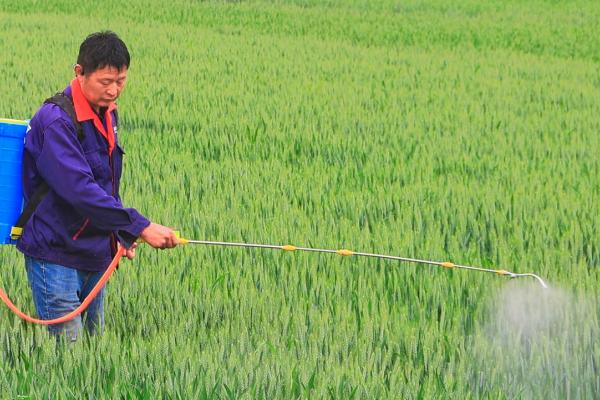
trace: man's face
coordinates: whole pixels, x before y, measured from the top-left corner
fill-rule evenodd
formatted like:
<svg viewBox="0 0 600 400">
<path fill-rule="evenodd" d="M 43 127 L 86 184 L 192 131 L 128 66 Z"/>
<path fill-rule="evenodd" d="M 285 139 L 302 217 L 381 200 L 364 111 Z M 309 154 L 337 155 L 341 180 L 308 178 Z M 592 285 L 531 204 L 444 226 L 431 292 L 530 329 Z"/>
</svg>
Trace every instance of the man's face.
<svg viewBox="0 0 600 400">
<path fill-rule="evenodd" d="M 75 65 L 75 72 L 78 79 L 84 95 L 87 99 L 92 107 L 97 111 L 102 107 L 108 107 L 110 103 L 116 100 L 125 86 L 127 74 L 127 67 L 120 69 L 110 66 L 100 68 L 91 73 L 86 74 L 82 74 L 82 69 L 80 65 Z"/>
</svg>

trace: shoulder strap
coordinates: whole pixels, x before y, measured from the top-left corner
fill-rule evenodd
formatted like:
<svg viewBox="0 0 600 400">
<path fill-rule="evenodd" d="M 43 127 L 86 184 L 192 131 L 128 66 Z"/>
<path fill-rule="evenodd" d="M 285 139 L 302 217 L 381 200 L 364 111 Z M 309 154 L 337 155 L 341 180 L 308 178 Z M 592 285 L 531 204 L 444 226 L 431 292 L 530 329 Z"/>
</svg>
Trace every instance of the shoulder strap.
<svg viewBox="0 0 600 400">
<path fill-rule="evenodd" d="M 16 240 L 20 238 L 22 234 L 24 226 L 30 218 L 49 190 L 49 187 L 45 181 L 42 181 L 27 203 L 16 223 L 11 230 L 11 239 Z M 77 120 L 72 100 L 62 92 L 59 92 L 52 97 L 45 100 L 43 104 L 54 104 L 60 107 L 71 119 L 76 129 L 78 139 L 81 143 L 84 137 L 83 129 L 81 124 Z"/>
<path fill-rule="evenodd" d="M 76 129 L 77 133 L 78 140 L 82 141 L 84 137 L 83 129 L 81 124 L 77 120 L 72 100 L 63 92 L 60 92 L 49 98 L 44 101 L 44 104 L 54 104 L 60 107 L 64 111 L 65 111 L 72 121 Z"/>
<path fill-rule="evenodd" d="M 11 229 L 11 239 L 15 240 L 19 239 L 22 234 L 24 225 L 26 224 L 37 207 L 45 196 L 49 190 L 48 184 L 43 180 L 27 203 L 25 207 L 14 226 Z"/>
</svg>

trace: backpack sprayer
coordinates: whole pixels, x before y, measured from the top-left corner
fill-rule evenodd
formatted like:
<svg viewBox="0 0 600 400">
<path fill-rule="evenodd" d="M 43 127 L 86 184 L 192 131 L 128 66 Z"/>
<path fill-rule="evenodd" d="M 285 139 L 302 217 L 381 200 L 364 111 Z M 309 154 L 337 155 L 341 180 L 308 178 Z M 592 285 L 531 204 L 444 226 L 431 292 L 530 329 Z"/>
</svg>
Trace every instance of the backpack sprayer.
<svg viewBox="0 0 600 400">
<path fill-rule="evenodd" d="M 23 202 L 22 183 L 22 160 L 24 140 L 28 125 L 28 121 L 5 119 L 0 119 L 0 231 L 0 244 L 12 244 L 16 243 L 10 237 L 12 228 L 21 212 Z"/>
<path fill-rule="evenodd" d="M 28 125 L 27 121 L 0 119 L 0 202 L 2 206 L 0 210 L 0 244 L 15 244 L 15 240 L 11 239 L 11 232 L 23 208 L 22 179 L 22 166 L 23 144 Z M 190 244 L 283 250 L 288 252 L 301 251 L 337 254 L 341 256 L 358 256 L 401 261 L 438 266 L 448 269 L 460 269 L 490 273 L 511 278 L 526 277 L 533 277 L 545 288 L 549 287 L 539 276 L 532 273 L 516 273 L 501 269 L 492 269 L 455 264 L 448 261 L 442 262 L 371 253 L 359 252 L 346 249 L 337 250 L 300 247 L 292 245 L 280 245 L 191 240 L 179 237 L 179 245 L 186 245 Z M 98 282 L 89 295 L 76 310 L 62 317 L 51 320 L 44 320 L 33 318 L 23 313 L 13 304 L 4 291 L 0 287 L 0 297 L 14 313 L 21 318 L 30 322 L 46 325 L 56 324 L 66 322 L 83 312 L 106 283 L 116 268 L 125 251 L 120 245 L 115 256 Z"/>
</svg>

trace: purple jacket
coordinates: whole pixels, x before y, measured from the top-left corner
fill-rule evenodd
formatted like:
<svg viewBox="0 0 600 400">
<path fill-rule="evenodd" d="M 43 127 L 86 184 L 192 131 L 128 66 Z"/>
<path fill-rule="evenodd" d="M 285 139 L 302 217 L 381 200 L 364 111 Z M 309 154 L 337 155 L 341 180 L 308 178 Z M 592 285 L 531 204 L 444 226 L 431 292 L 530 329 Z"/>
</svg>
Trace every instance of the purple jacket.
<svg viewBox="0 0 600 400">
<path fill-rule="evenodd" d="M 53 104 L 44 104 L 33 117 L 26 135 L 23 162 L 24 196 L 26 201 L 31 197 L 42 180 L 47 182 L 50 189 L 24 227 L 23 235 L 17 243 L 17 248 L 26 255 L 72 268 L 89 271 L 102 271 L 107 267 L 116 251 L 116 240 L 128 248 L 151 222 L 134 209 L 124 207 L 119 196 L 119 186 L 122 168 L 123 151 L 118 142 L 114 111 L 111 116 L 116 146 L 110 155 L 107 141 L 90 120 L 81 121 L 84 137 L 80 142 L 71 118 L 59 107 Z M 65 94 L 72 98 L 72 91 L 70 86 L 65 89 Z M 106 118 L 100 117 L 103 128 L 107 131 Z"/>
</svg>

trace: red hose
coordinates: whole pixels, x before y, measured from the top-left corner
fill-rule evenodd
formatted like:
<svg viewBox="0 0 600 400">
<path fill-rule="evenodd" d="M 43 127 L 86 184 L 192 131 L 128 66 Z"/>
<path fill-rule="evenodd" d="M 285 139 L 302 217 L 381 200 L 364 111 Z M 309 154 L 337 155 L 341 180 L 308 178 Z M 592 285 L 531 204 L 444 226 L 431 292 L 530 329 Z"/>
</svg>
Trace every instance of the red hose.
<svg viewBox="0 0 600 400">
<path fill-rule="evenodd" d="M 61 317 L 49 320 L 37 319 L 25 314 L 17 308 L 7 296 L 3 289 L 0 288 L 0 299 L 17 315 L 24 320 L 30 322 L 45 325 L 52 325 L 66 322 L 74 318 L 83 312 L 93 300 L 104 286 L 116 268 L 120 260 L 125 253 L 126 249 L 119 245 L 115 256 L 102 276 L 90 293 L 76 309 L 69 313 Z"/>
</svg>

